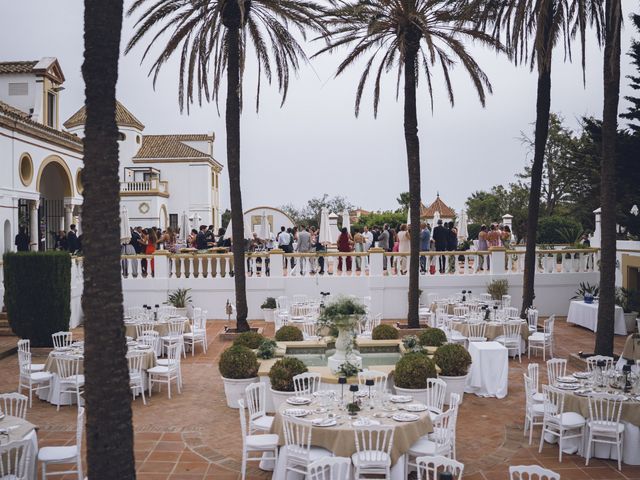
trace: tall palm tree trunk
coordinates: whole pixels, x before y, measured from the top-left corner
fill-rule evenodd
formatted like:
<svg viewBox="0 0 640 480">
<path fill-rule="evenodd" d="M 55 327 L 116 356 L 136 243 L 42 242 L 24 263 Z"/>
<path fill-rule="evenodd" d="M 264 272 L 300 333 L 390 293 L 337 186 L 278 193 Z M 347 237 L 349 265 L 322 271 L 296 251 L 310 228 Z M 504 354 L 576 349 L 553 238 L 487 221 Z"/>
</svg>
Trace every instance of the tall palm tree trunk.
<svg viewBox="0 0 640 480">
<path fill-rule="evenodd" d="M 248 331 L 250 327 L 247 321 L 248 310 L 246 296 L 246 283 L 244 259 L 245 250 L 243 214 L 240 178 L 240 69 L 239 61 L 240 56 L 240 25 L 227 27 L 227 42 L 228 46 L 227 59 L 227 81 L 226 116 L 227 157 L 230 187 L 230 196 L 232 227 L 232 245 L 237 316 L 236 327 L 238 332 Z M 232 5 L 237 6 L 237 2 L 227 2 Z M 240 18 L 238 9 L 238 19 Z"/>
<path fill-rule="evenodd" d="M 551 70 L 552 48 L 551 27 L 553 12 L 553 1 L 546 0 L 546 15 L 543 20 L 540 14 L 539 19 L 537 36 L 541 36 L 541 41 L 545 48 L 541 48 L 538 58 L 538 71 L 536 117 L 534 148 L 534 159 L 531 171 L 531 182 L 529 195 L 528 212 L 526 232 L 526 246 L 524 266 L 523 293 L 521 312 L 521 317 L 525 318 L 527 309 L 532 306 L 535 294 L 536 252 L 536 242 L 543 171 L 544 157 L 549 129 L 551 98 Z"/>
<path fill-rule="evenodd" d="M 603 71 L 604 97 L 602 135 L 603 145 L 601 167 L 601 235 L 600 286 L 597 329 L 595 347 L 595 354 L 613 356 L 615 301 L 616 226 L 615 217 L 616 198 L 615 177 L 617 121 L 620 86 L 620 65 L 621 47 L 620 42 L 622 14 L 620 0 L 606 0 L 605 15 L 605 42 Z"/>
<path fill-rule="evenodd" d="M 85 127 L 83 180 L 85 185 L 83 211 L 84 292 L 82 302 L 85 318 L 85 397 L 87 412 L 87 451 L 88 477 L 94 480 L 135 478 L 131 400 L 123 315 L 120 264 L 118 149 L 118 131 L 115 118 L 116 104 L 115 96 L 123 10 L 123 1 L 84 0 L 85 50 L 82 71 L 85 84 L 85 101 L 87 118 Z"/>
<path fill-rule="evenodd" d="M 420 241 L 420 202 L 421 196 L 419 143 L 416 104 L 416 60 L 419 43 L 419 33 L 414 31 L 408 45 L 404 60 L 404 131 L 406 147 L 409 182 L 410 206 L 410 249 L 408 307 L 408 324 L 410 328 L 419 328 L 419 263 Z"/>
</svg>

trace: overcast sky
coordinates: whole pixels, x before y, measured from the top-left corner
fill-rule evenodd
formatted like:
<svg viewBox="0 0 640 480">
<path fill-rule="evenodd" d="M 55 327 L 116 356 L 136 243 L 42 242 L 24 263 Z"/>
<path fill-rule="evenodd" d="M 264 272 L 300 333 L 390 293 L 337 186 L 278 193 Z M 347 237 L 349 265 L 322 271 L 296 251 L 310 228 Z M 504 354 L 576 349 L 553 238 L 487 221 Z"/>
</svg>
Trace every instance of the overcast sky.
<svg viewBox="0 0 640 480">
<path fill-rule="evenodd" d="M 263 88 L 260 112 L 256 115 L 253 100 L 254 70 L 248 67 L 244 93 L 246 104 L 242 119 L 242 171 L 243 203 L 246 209 L 259 205 L 305 204 L 307 199 L 324 194 L 344 195 L 355 205 L 368 210 L 396 208 L 397 193 L 408 190 L 408 183 L 403 130 L 402 99 L 395 101 L 395 80 L 392 75 L 383 86 L 378 118 L 374 120 L 370 95 L 364 98 L 359 119 L 353 115 L 354 94 L 362 64 L 334 80 L 335 67 L 344 56 L 337 54 L 312 60 L 292 82 L 287 102 L 281 109 L 276 88 Z M 455 108 L 449 106 L 440 77 L 435 82 L 435 109 L 430 111 L 426 90 L 419 91 L 419 134 L 421 145 L 422 195 L 426 204 L 439 192 L 444 201 L 458 211 L 472 191 L 510 182 L 529 160 L 529 154 L 519 139 L 521 130 L 531 134 L 535 113 L 536 76 L 524 67 L 514 67 L 504 57 L 470 46 L 471 50 L 493 84 L 494 94 L 488 97 L 486 108 L 482 108 L 465 72 L 457 67 L 452 76 L 456 97 Z M 67 79 L 61 101 L 61 117 L 66 119 L 82 105 L 84 97 L 81 69 L 83 50 L 82 0 L 0 0 L 0 60 L 33 60 L 48 56 L 57 56 Z M 146 125 L 145 134 L 215 132 L 214 157 L 226 166 L 224 121 L 213 104 L 192 108 L 190 115 L 180 114 L 177 102 L 177 58 L 165 66 L 155 90 L 147 74 L 149 62 L 140 67 L 141 47 L 120 60 L 118 99 Z M 587 86 L 583 89 L 579 62 L 563 65 L 561 52 L 557 50 L 552 79 L 552 111 L 561 113 L 572 128 L 577 128 L 577 119 L 584 115 L 602 116 L 602 53 L 592 40 L 587 46 Z M 640 1 L 624 0 L 625 25 L 622 48 L 622 96 L 632 93 L 624 76 L 635 73 L 627 55 L 634 31 L 628 18 L 632 8 L 640 12 Z M 131 37 L 133 20 L 126 18 L 123 30 L 123 44 Z M 222 198 L 223 207 L 228 205 L 228 179 L 224 176 Z M 308 54 L 318 51 L 319 43 L 306 45 Z M 628 103 L 621 99 L 620 111 L 626 110 Z"/>
</svg>

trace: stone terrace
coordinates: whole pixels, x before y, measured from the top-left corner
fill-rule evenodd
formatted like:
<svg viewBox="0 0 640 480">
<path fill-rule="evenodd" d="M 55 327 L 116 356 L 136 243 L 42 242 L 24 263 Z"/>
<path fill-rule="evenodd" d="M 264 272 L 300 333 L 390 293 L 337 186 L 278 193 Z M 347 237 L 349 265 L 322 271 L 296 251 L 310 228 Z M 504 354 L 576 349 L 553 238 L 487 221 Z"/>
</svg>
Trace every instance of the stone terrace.
<svg viewBox="0 0 640 480">
<path fill-rule="evenodd" d="M 216 335 L 225 323 L 221 321 L 210 321 L 208 331 L 210 344 L 207 355 L 200 353 L 183 361 L 184 391 L 168 401 L 165 391 L 153 395 L 145 407 L 139 398 L 134 404 L 135 452 L 139 480 L 192 479 L 236 480 L 240 478 L 241 441 L 238 414 L 226 406 L 222 382 L 217 369 L 217 360 L 221 351 L 229 345 L 218 340 Z M 459 418 L 457 444 L 458 459 L 465 464 L 465 478 L 471 480 L 500 480 L 508 478 L 508 465 L 536 463 L 559 472 L 563 479 L 640 479 L 640 466 L 624 466 L 619 473 L 614 462 L 594 459 L 585 467 L 583 457 L 564 455 L 562 463 L 558 463 L 557 446 L 546 446 L 540 455 L 537 450 L 539 435 L 535 435 L 531 447 L 523 435 L 524 390 L 522 374 L 526 371 L 528 360 L 524 357 L 522 364 L 510 359 L 509 395 L 503 400 L 465 395 Z M 26 418 L 38 426 L 39 446 L 73 444 L 76 407 L 63 407 L 57 413 L 54 406 L 36 399 Z M 562 358 L 578 351 L 593 351 L 594 333 L 567 324 L 561 317 L 556 324 L 556 355 Z M 0 360 L 0 392 L 15 391 L 18 374 L 17 355 Z M 270 478 L 270 473 L 262 472 L 250 464 L 247 479 Z M 273 325 L 252 321 L 253 326 L 264 326 L 268 335 L 273 335 Z M 625 337 L 615 337 L 616 353 L 621 351 Z M 546 369 L 541 367 L 541 383 L 545 382 Z M 45 361 L 34 352 L 34 363 Z M 83 335 L 79 328 L 74 334 Z"/>
</svg>

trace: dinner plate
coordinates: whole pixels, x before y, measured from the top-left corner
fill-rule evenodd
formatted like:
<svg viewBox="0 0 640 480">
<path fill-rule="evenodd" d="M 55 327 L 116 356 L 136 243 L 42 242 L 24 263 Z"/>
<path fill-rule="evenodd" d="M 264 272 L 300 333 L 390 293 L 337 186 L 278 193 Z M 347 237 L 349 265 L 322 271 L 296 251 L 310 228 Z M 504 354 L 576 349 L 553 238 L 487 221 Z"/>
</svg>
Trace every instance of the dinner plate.
<svg viewBox="0 0 640 480">
<path fill-rule="evenodd" d="M 314 419 L 312 422 L 313 425 L 317 427 L 329 427 L 337 425 L 337 422 L 335 418 L 320 418 L 318 419 Z"/>
<path fill-rule="evenodd" d="M 310 403 L 312 401 L 308 398 L 304 397 L 290 397 L 286 400 L 288 404 L 295 405 L 305 405 Z"/>
<path fill-rule="evenodd" d="M 309 414 L 311 412 L 307 409 L 295 408 L 290 408 L 283 411 L 283 415 L 291 416 L 292 417 L 303 417 Z"/>
<path fill-rule="evenodd" d="M 392 419 L 397 421 L 400 422 L 411 422 L 416 421 L 420 418 L 419 415 L 418 415 L 411 413 L 397 413 L 392 416 Z"/>
<path fill-rule="evenodd" d="M 57 352 L 68 352 L 72 350 L 72 347 L 57 347 L 53 349 Z"/>
<path fill-rule="evenodd" d="M 578 390 L 580 387 L 581 386 L 577 384 L 563 383 L 559 383 L 555 386 L 558 388 L 564 390 Z"/>
<path fill-rule="evenodd" d="M 140 350 L 148 350 L 152 348 L 152 346 L 151 345 L 143 344 L 138 344 L 136 348 Z"/>
<path fill-rule="evenodd" d="M 579 390 L 575 390 L 574 393 L 579 396 L 583 396 L 585 397 L 589 396 L 592 392 L 591 390 L 585 389 L 577 389 Z"/>
<path fill-rule="evenodd" d="M 356 427 L 367 426 L 376 426 L 381 424 L 380 421 L 374 419 L 366 418 L 368 417 L 364 417 L 356 420 L 352 422 L 352 425 Z"/>
<path fill-rule="evenodd" d="M 405 410 L 409 412 L 420 412 L 428 410 L 428 409 L 427 405 L 420 403 L 415 403 L 411 404 L 408 404 L 402 407 Z"/>
<path fill-rule="evenodd" d="M 573 377 L 575 377 L 577 379 L 587 379 L 591 377 L 591 373 L 589 372 L 575 372 L 574 374 L 573 372 Z"/>
<path fill-rule="evenodd" d="M 390 401 L 396 403 L 408 403 L 412 401 L 414 397 L 407 395 L 393 395 L 390 397 Z"/>
<path fill-rule="evenodd" d="M 572 384 L 578 383 L 578 381 L 575 377 L 571 376 L 561 376 L 563 377 L 558 377 L 557 380 L 558 382 Z"/>
</svg>

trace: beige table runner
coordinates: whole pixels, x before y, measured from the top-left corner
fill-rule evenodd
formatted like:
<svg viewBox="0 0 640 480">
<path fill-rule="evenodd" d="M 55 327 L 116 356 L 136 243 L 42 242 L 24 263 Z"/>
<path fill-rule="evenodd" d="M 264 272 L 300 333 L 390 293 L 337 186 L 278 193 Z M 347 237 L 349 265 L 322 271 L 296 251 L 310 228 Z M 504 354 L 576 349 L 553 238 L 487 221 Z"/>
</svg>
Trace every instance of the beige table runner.
<svg viewBox="0 0 640 480">
<path fill-rule="evenodd" d="M 485 334 L 488 341 L 496 340 L 496 338 L 504 335 L 504 325 L 494 322 L 487 322 Z M 458 322 L 454 321 L 452 325 L 455 330 L 459 331 L 462 335 L 466 337 L 468 336 L 469 328 L 468 323 L 464 322 Z M 530 334 L 527 322 L 522 321 L 520 332 L 522 338 L 523 338 L 526 342 Z"/>
<path fill-rule="evenodd" d="M 623 350 L 622 357 L 628 360 L 640 360 L 640 334 L 633 334 L 628 336 Z"/>
<path fill-rule="evenodd" d="M 383 425 L 391 425 L 395 426 L 391 456 L 392 464 L 396 463 L 400 456 L 406 453 L 419 438 L 433 431 L 433 427 L 428 411 L 419 413 L 420 419 L 413 422 L 397 422 L 390 418 L 374 418 L 373 413 L 382 411 L 378 409 L 371 410 L 365 409 L 355 417 L 350 417 L 344 412 L 340 412 L 341 417 L 337 426 L 329 427 L 312 427 L 311 445 L 325 448 L 337 456 L 348 457 L 356 453 L 354 429 L 351 424 L 353 420 L 366 416 L 379 421 Z M 282 411 L 293 407 L 285 402 L 276 414 L 271 432 L 279 435 L 279 445 L 284 445 L 284 433 L 282 421 Z M 321 417 L 327 414 L 313 414 L 305 417 L 306 421 Z M 300 408 L 314 408 L 306 406 Z"/>
<path fill-rule="evenodd" d="M 158 332 L 161 337 L 169 335 L 169 322 L 155 322 L 154 325 L 154 330 Z M 135 339 L 137 338 L 136 325 L 135 323 L 125 323 L 126 335 Z M 188 333 L 191 332 L 191 325 L 188 319 L 185 319 L 184 333 Z"/>
<path fill-rule="evenodd" d="M 144 354 L 142 365 L 143 370 L 147 370 L 151 368 L 156 366 L 156 359 L 155 354 L 151 348 L 147 350 L 139 350 L 145 353 Z M 56 355 L 59 353 L 53 350 L 49 355 L 45 364 L 45 370 L 52 373 L 58 373 L 57 368 L 57 364 L 55 360 Z M 82 373 L 84 370 L 83 360 L 81 360 L 80 365 L 80 372 Z M 62 352 L 65 354 L 69 354 L 71 352 Z"/>
<path fill-rule="evenodd" d="M 565 412 L 575 412 L 580 414 L 587 419 L 589 418 L 589 413 L 588 398 L 568 392 L 565 395 Z M 621 415 L 621 420 L 628 422 L 636 426 L 640 426 L 640 401 L 628 401 L 623 403 Z"/>
</svg>

